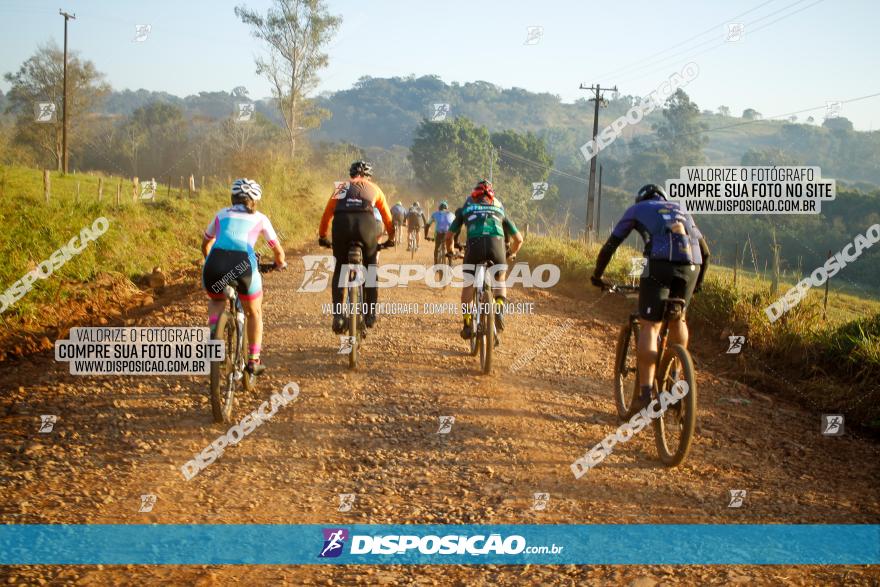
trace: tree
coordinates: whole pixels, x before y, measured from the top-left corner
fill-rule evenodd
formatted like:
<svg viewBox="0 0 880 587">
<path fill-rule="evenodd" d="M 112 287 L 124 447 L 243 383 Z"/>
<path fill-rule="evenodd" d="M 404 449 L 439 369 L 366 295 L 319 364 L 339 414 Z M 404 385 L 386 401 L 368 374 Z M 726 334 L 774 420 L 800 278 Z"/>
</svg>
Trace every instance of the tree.
<svg viewBox="0 0 880 587">
<path fill-rule="evenodd" d="M 663 120 L 654 125 L 660 143 L 658 147 L 666 154 L 672 167 L 671 171 L 676 171 L 679 166 L 698 165 L 704 161 L 702 149 L 709 142 L 703 131 L 709 127 L 700 121 L 699 108 L 682 89 L 678 89 L 673 95 L 668 98 L 662 111 Z M 668 177 L 678 177 L 677 173 Z"/>
<path fill-rule="evenodd" d="M 318 84 L 318 72 L 328 65 L 328 56 L 322 50 L 336 32 L 341 22 L 341 17 L 329 15 L 323 0 L 273 0 L 273 7 L 269 8 L 265 16 L 243 6 L 235 7 L 235 13 L 243 22 L 251 27 L 253 36 L 265 42 L 269 47 L 269 58 L 256 57 L 257 73 L 263 75 L 271 82 L 273 95 L 282 114 L 290 145 L 291 158 L 296 156 L 296 139 L 302 129 L 316 127 L 326 114 L 315 107 L 307 96 Z"/>
<path fill-rule="evenodd" d="M 731 116 L 730 115 L 730 108 L 727 106 L 722 105 L 718 107 L 718 111 L 719 115 L 727 117 Z"/>
<path fill-rule="evenodd" d="M 752 108 L 746 108 L 742 114 L 742 118 L 746 120 L 756 120 L 761 118 L 761 113 Z"/>
<path fill-rule="evenodd" d="M 741 163 L 742 166 L 765 166 L 769 165 L 776 166 L 798 166 L 804 164 L 794 157 L 778 148 L 767 148 L 757 149 L 751 148 L 742 156 Z"/>
<path fill-rule="evenodd" d="M 63 52 L 53 42 L 39 47 L 35 53 L 22 64 L 17 72 L 4 74 L 4 79 L 12 85 L 7 95 L 8 105 L 5 112 L 17 115 L 14 141 L 29 147 L 39 154 L 50 156 L 59 172 L 62 164 L 63 73 Z M 110 90 L 109 85 L 105 83 L 103 74 L 98 72 L 91 61 L 81 60 L 76 52 L 68 54 L 68 106 L 69 144 L 72 152 L 76 147 L 77 141 L 83 134 L 76 124 L 80 118 L 95 107 Z M 56 105 L 56 119 L 54 123 L 35 123 L 34 108 L 38 102 L 50 102 Z"/>
<path fill-rule="evenodd" d="M 832 131 L 843 132 L 851 132 L 854 128 L 852 122 L 846 118 L 842 117 L 829 117 L 824 120 L 822 126 Z"/>
<path fill-rule="evenodd" d="M 460 117 L 442 122 L 434 122 L 424 119 L 416 131 L 416 135 L 410 150 L 410 160 L 418 186 L 424 190 L 428 196 L 449 198 L 459 196 L 464 197 L 479 178 L 488 176 L 490 164 L 495 165 L 497 156 L 493 149 L 488 130 L 484 127 L 479 127 L 467 118 Z"/>
</svg>

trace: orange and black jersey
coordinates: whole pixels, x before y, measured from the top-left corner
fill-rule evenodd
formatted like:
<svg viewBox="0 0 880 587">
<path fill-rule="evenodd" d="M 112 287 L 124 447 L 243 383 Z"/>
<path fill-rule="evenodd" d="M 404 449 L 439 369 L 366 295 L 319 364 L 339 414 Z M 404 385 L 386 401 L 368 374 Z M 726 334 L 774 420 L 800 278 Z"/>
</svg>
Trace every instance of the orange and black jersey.
<svg viewBox="0 0 880 587">
<path fill-rule="evenodd" d="M 327 236 L 332 218 L 336 214 L 354 212 L 367 212 L 372 213 L 374 208 L 379 211 L 382 220 L 389 237 L 393 238 L 395 232 L 390 211 L 384 194 L 379 186 L 365 178 L 358 177 L 342 184 L 335 190 L 328 201 L 321 219 L 319 229 L 319 236 L 323 238 Z"/>
</svg>

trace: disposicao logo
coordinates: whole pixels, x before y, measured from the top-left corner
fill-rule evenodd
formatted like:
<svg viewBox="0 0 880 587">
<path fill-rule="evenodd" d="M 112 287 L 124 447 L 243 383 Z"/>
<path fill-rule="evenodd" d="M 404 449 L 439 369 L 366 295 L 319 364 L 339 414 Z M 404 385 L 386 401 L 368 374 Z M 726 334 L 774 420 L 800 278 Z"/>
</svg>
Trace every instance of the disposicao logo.
<svg viewBox="0 0 880 587">
<path fill-rule="evenodd" d="M 324 539 L 322 551 L 318 554 L 319 558 L 335 558 L 342 554 L 345 541 L 348 539 L 349 533 L 347 529 L 335 528 L 326 529 L 322 529 Z"/>
</svg>

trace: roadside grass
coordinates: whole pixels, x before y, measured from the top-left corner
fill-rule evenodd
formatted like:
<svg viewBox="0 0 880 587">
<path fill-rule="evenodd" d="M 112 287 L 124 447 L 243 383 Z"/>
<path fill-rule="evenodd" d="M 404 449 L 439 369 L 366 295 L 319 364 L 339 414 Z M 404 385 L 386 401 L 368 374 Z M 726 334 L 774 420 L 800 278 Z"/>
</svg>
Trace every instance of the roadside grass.
<svg viewBox="0 0 880 587">
<path fill-rule="evenodd" d="M 48 203 L 44 200 L 41 170 L 18 167 L 0 166 L 0 197 L 6 204 L 0 208 L 0 252 L 4 261 L 0 266 L 0 294 L 100 217 L 106 217 L 110 223 L 108 231 L 46 279 L 35 280 L 33 289 L 0 316 L 1 321 L 20 320 L 39 322 L 41 309 L 46 303 L 63 301 L 71 296 L 77 285 L 93 281 L 100 272 L 135 281 L 159 265 L 166 274 L 188 267 L 201 259 L 200 246 L 203 231 L 218 210 L 229 205 L 228 187 L 215 182 L 191 196 L 178 193 L 178 186 L 159 185 L 155 201 L 135 200 L 131 179 L 79 173 L 74 175 L 51 174 L 51 195 Z M 278 162 L 266 162 L 268 172 L 263 182 L 265 193 L 258 209 L 267 214 L 286 245 L 295 245 L 304 237 L 320 209 L 320 198 L 311 194 L 322 193 L 314 176 L 293 173 Z M 103 197 L 98 201 L 99 176 L 104 178 Z M 117 184 L 122 185 L 119 206 L 116 202 Z"/>
<path fill-rule="evenodd" d="M 813 408 L 845 413 L 856 423 L 880 430 L 880 301 L 837 291 L 837 285 L 833 279 L 828 304 L 827 318 L 823 316 L 823 290 L 811 291 L 803 300 L 774 323 L 770 323 L 763 310 L 795 284 L 790 280 L 781 280 L 776 296 L 771 294 L 769 281 L 739 269 L 735 288 L 732 269 L 712 264 L 701 292 L 694 297 L 689 313 L 691 320 L 718 337 L 734 334 L 747 336 L 747 349 L 740 357 L 743 375 L 747 380 L 771 391 L 785 389 L 808 400 Z M 530 236 L 523 247 L 521 257 L 533 263 L 556 263 L 561 269 L 563 280 L 580 283 L 588 287 L 600 246 L 553 236 Z M 618 250 L 605 274 L 607 280 L 627 283 L 631 257 L 641 257 L 641 252 L 622 245 Z"/>
</svg>

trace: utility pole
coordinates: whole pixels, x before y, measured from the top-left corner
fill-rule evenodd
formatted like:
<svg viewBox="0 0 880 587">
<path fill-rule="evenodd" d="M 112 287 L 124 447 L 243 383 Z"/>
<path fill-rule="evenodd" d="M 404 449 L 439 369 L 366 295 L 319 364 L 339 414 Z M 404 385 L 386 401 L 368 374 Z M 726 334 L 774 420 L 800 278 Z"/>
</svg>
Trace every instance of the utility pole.
<svg viewBox="0 0 880 587">
<path fill-rule="evenodd" d="M 600 221 L 601 217 L 601 208 L 602 186 L 602 181 L 603 167 L 601 164 L 599 168 L 598 193 L 597 194 L 595 210 L 595 227 L 597 235 L 598 236 L 601 229 L 601 225 Z"/>
<path fill-rule="evenodd" d="M 594 231 L 594 217 L 592 212 L 594 203 L 595 191 L 596 161 L 596 155 L 590 159 L 590 165 L 589 178 L 586 208 L 586 229 L 588 242 L 592 242 Z M 594 142 L 598 133 L 598 117 L 600 105 L 607 105 L 600 94 L 603 91 L 618 91 L 616 85 L 612 88 L 603 88 L 597 84 L 587 87 L 582 83 L 578 89 L 593 91 L 595 95 L 589 100 L 595 102 L 594 109 L 594 116 L 592 138 Z"/>
<path fill-rule="evenodd" d="M 62 171 L 65 175 L 68 171 L 68 109 L 67 80 L 68 34 L 68 21 L 76 18 L 74 14 L 70 14 L 59 9 L 59 14 L 64 17 L 64 32 L 63 75 L 63 102 L 62 106 L 63 110 L 62 133 Z"/>
</svg>

